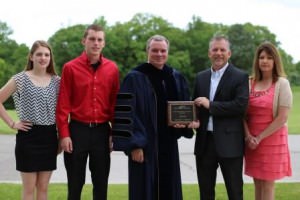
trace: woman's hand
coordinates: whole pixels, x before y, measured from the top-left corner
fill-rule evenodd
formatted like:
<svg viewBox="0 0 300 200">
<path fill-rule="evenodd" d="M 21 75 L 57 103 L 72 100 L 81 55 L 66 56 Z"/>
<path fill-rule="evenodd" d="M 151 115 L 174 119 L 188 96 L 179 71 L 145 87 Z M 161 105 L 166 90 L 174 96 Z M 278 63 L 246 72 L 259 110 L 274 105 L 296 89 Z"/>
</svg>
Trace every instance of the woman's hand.
<svg viewBox="0 0 300 200">
<path fill-rule="evenodd" d="M 14 121 L 11 127 L 11 128 L 19 130 L 26 131 L 26 132 L 30 130 L 32 128 L 33 124 L 31 122 L 27 121 L 16 121 L 15 123 Z"/>
<path fill-rule="evenodd" d="M 253 150 L 256 149 L 260 142 L 260 138 L 250 135 L 248 135 L 245 139 L 246 142 L 248 147 Z"/>
</svg>

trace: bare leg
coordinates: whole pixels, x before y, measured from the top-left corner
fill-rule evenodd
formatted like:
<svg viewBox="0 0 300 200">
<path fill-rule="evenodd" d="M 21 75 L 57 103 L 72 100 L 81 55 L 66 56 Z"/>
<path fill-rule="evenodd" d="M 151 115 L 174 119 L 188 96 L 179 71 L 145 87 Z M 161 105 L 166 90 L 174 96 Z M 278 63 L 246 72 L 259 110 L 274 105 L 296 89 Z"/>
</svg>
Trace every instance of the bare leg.
<svg viewBox="0 0 300 200">
<path fill-rule="evenodd" d="M 22 200 L 33 200 L 34 198 L 35 189 L 37 177 L 37 173 L 36 172 L 24 173 L 26 172 L 21 172 L 22 183 L 23 189 L 22 196 Z"/>
<path fill-rule="evenodd" d="M 275 187 L 273 186 L 275 185 L 274 182 L 275 181 L 266 181 L 266 180 L 262 182 L 262 190 L 263 188 L 262 192 L 263 190 L 262 195 L 262 199 L 265 200 L 274 200 Z"/>
<path fill-rule="evenodd" d="M 37 191 L 37 200 L 47 200 L 48 188 L 49 183 L 51 175 L 52 175 L 52 171 L 44 171 L 42 172 L 38 172 L 37 175 L 37 185 L 36 183 Z"/>
<path fill-rule="evenodd" d="M 256 178 L 252 179 L 254 180 L 255 190 L 255 200 L 262 200 L 262 180 L 258 179 L 254 179 Z"/>
</svg>

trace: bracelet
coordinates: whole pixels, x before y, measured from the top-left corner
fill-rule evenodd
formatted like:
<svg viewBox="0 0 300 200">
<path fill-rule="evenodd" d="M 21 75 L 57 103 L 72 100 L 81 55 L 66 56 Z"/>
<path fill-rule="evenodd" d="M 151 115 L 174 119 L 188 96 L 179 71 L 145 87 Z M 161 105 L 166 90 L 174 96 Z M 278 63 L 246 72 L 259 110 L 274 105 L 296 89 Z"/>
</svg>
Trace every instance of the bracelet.
<svg viewBox="0 0 300 200">
<path fill-rule="evenodd" d="M 15 124 L 14 120 L 10 126 L 12 129 L 14 128 Z"/>
</svg>

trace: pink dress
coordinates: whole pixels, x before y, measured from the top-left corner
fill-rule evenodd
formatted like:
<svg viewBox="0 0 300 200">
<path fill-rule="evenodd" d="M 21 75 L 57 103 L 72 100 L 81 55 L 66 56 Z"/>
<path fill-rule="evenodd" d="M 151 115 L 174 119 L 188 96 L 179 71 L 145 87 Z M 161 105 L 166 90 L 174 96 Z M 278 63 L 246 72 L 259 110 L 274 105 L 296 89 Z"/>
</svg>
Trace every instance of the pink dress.
<svg viewBox="0 0 300 200">
<path fill-rule="evenodd" d="M 286 176 L 291 176 L 291 172 L 290 155 L 288 145 L 288 131 L 287 126 L 283 126 L 274 133 L 261 141 L 257 148 L 253 150 L 249 149 L 246 144 L 245 157 L 245 174 L 252 177 L 257 179 L 268 180 L 275 180 L 280 179 Z M 275 87 L 275 84 L 273 84 L 268 90 L 264 91 L 254 91 L 254 89 L 251 89 L 249 101 L 249 106 L 247 114 L 248 120 L 248 126 L 250 133 L 255 136 L 259 135 L 273 120 L 273 103 Z M 254 88 L 254 84 L 253 86 L 250 88 Z"/>
</svg>

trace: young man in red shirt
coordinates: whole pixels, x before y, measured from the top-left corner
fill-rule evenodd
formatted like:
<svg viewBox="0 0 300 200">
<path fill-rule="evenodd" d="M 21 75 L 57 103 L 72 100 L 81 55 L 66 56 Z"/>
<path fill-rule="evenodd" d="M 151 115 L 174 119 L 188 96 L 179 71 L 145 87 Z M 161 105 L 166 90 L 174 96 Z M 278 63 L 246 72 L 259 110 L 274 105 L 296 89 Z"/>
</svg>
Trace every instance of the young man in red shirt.
<svg viewBox="0 0 300 200">
<path fill-rule="evenodd" d="M 93 185 L 93 199 L 107 199 L 107 191 L 108 179 L 110 168 L 110 159 L 111 141 L 110 134 L 111 128 L 109 124 L 112 120 L 116 97 L 119 87 L 119 72 L 116 64 L 112 61 L 104 57 L 101 52 L 105 45 L 105 34 L 103 28 L 97 25 L 90 25 L 86 30 L 83 37 L 82 42 L 84 46 L 84 50 L 80 56 L 66 63 L 63 68 L 61 79 L 56 116 L 61 145 L 61 147 L 64 152 L 64 160 L 67 173 L 68 183 L 68 200 L 80 200 L 81 193 L 85 180 L 87 158 L 89 158 L 89 168 L 91 172 L 91 177 Z"/>
</svg>

